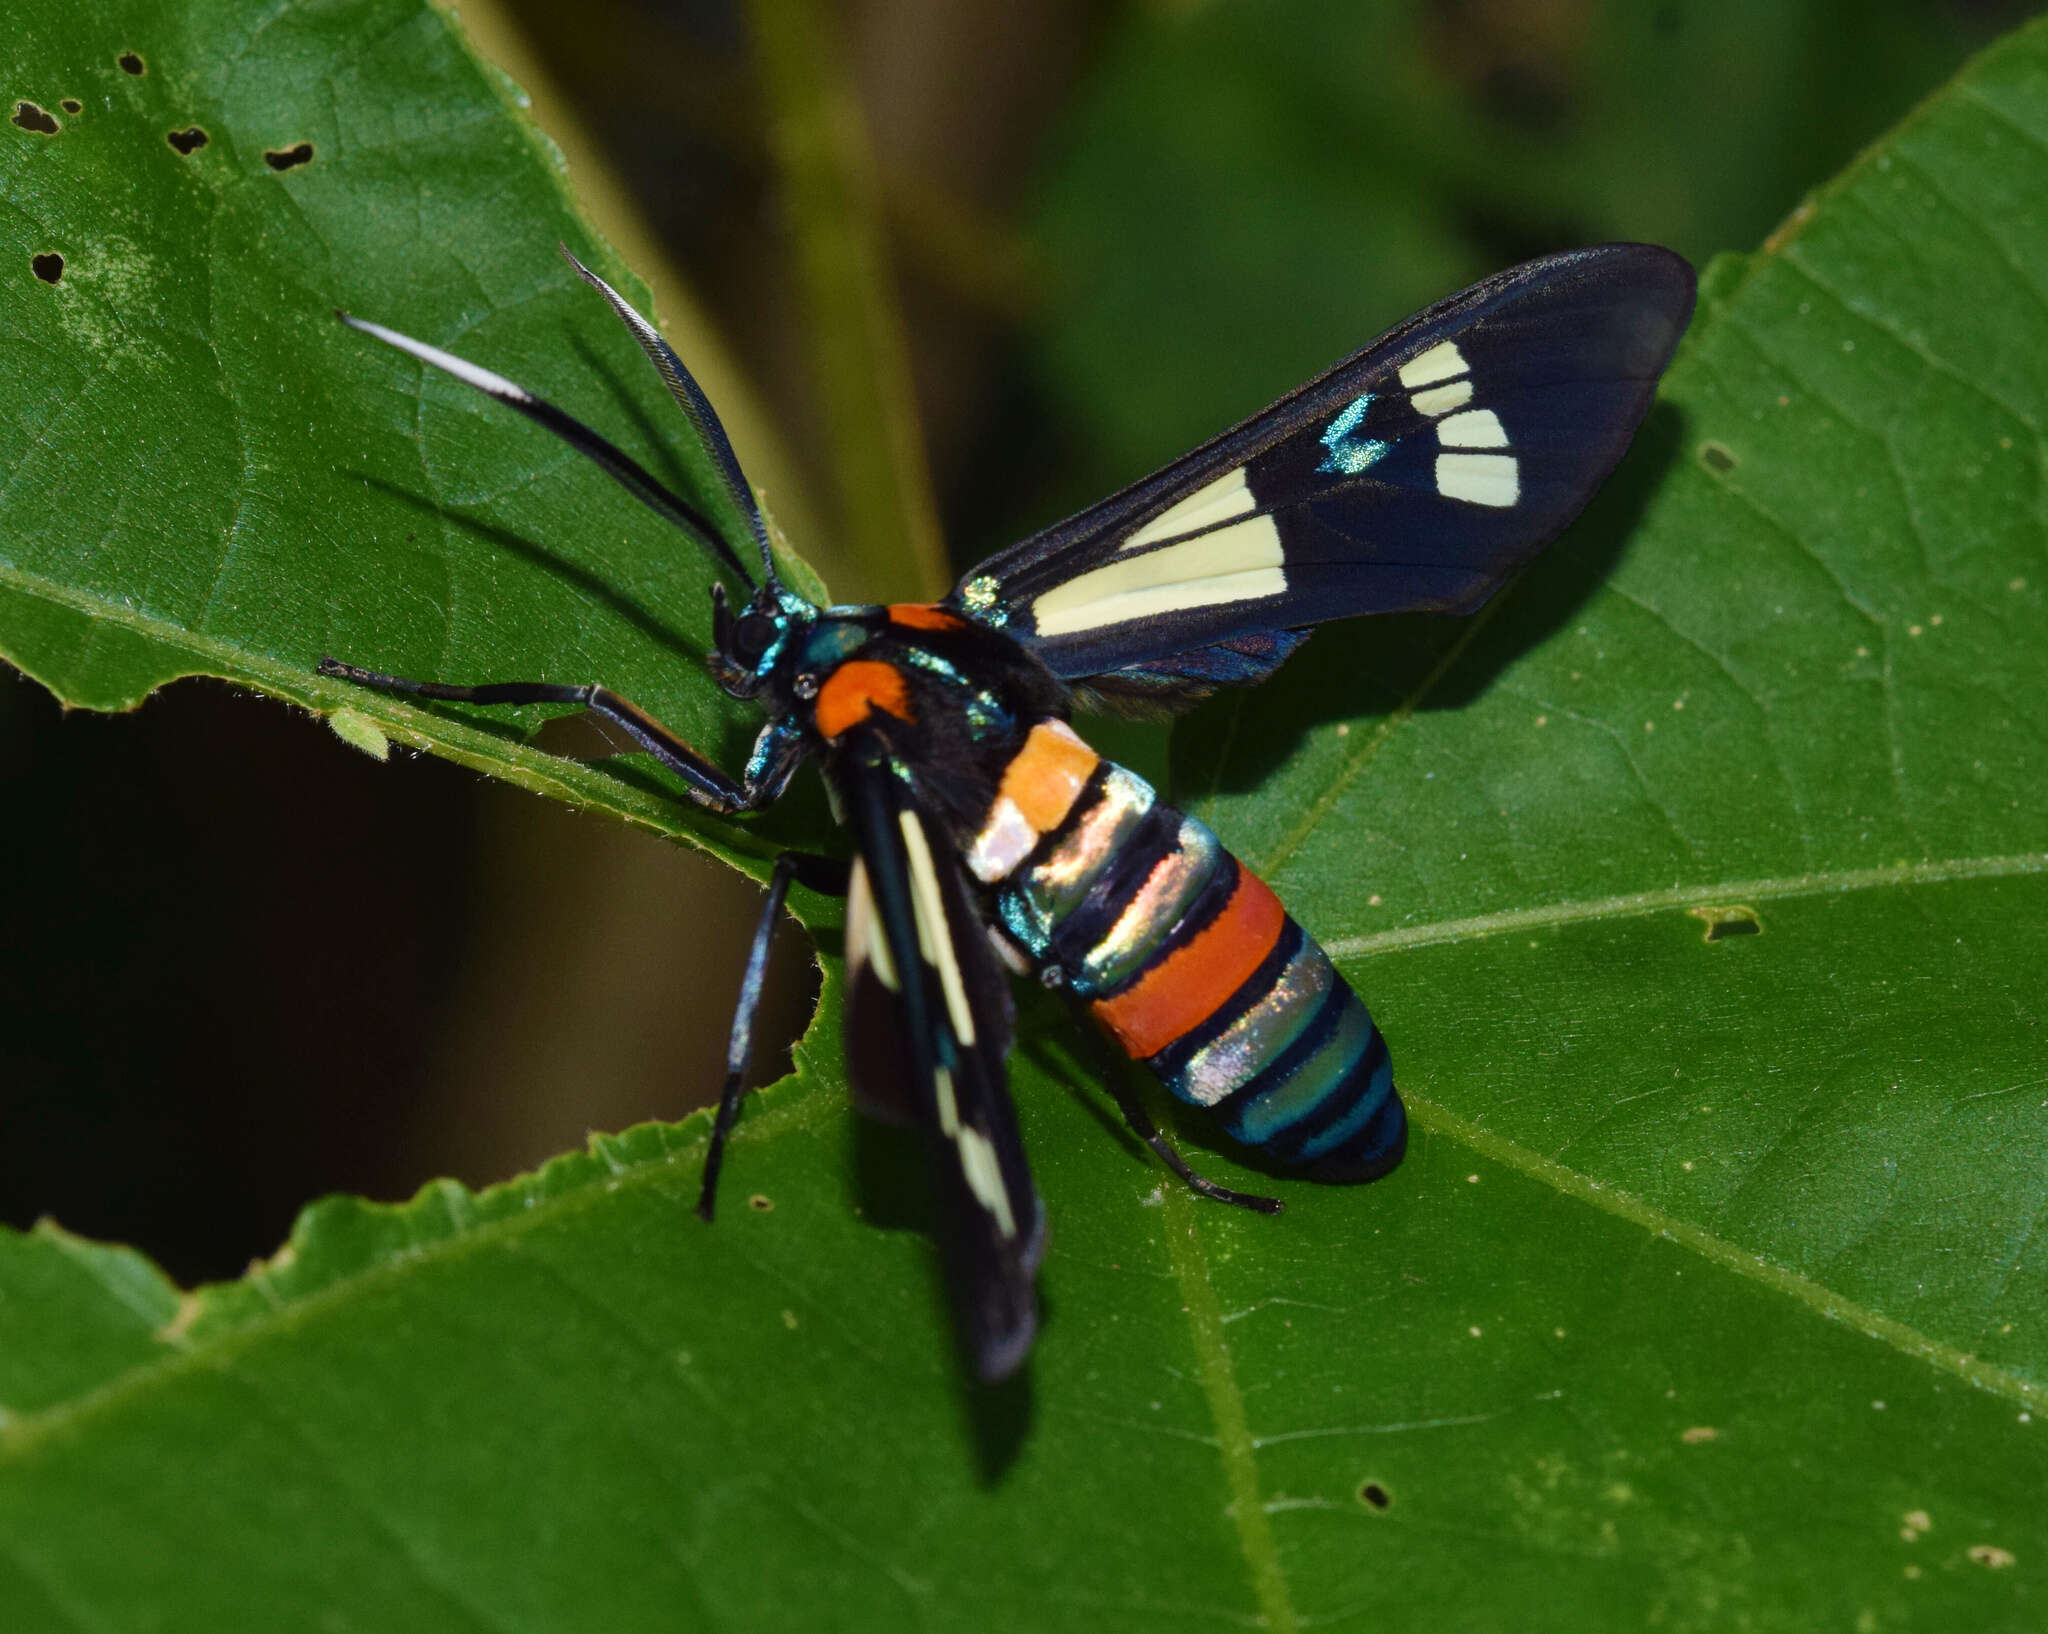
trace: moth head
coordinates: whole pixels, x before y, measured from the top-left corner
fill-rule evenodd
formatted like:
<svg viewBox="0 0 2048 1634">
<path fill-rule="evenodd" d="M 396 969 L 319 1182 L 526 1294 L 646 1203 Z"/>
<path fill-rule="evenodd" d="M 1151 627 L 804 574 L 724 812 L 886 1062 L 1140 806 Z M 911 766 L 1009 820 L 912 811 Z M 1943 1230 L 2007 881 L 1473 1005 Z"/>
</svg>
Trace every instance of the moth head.
<svg viewBox="0 0 2048 1634">
<path fill-rule="evenodd" d="M 707 662 L 715 682 L 729 695 L 740 699 L 756 697 L 769 685 L 800 643 L 792 639 L 811 623 L 817 609 L 776 581 L 759 586 L 744 605 L 734 610 L 722 584 L 713 584 L 713 647 Z"/>
</svg>

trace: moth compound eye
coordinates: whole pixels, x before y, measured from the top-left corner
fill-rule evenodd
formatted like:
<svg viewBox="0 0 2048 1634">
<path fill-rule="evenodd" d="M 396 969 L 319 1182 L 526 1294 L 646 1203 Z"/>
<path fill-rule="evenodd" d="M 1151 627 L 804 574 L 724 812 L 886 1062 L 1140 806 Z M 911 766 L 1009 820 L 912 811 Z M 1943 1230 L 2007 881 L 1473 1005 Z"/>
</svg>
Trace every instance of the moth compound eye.
<svg viewBox="0 0 2048 1634">
<path fill-rule="evenodd" d="M 766 653 L 776 640 L 779 631 L 773 618 L 758 614 L 746 614 L 738 620 L 732 632 L 731 654 L 739 663 L 751 667 Z"/>
</svg>

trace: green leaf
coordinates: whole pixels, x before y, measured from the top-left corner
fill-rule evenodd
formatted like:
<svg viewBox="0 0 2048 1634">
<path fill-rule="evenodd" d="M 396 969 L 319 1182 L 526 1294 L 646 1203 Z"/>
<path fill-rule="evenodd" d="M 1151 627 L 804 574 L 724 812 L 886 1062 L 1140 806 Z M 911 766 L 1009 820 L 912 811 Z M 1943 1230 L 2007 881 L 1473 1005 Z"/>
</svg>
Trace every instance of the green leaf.
<svg viewBox="0 0 2048 1634">
<path fill-rule="evenodd" d="M 323 652 L 406 675 L 606 682 L 730 765 L 743 754 L 751 724 L 703 680 L 711 568 L 698 544 L 657 523 L 574 452 L 469 390 L 338 325 L 335 307 L 370 316 L 505 372 L 604 430 L 741 538 L 707 461 L 628 336 L 555 252 L 563 239 L 646 300 L 571 213 L 554 153 L 442 15 L 418 0 L 359 0 L 272 15 L 234 0 L 165 7 L 130 2 L 84 8 L 12 7 L 3 47 L 12 90 L 51 115 L 56 133 L 5 126 L 0 298 L 9 398 L 0 426 L 0 652 L 72 704 L 128 709 L 163 682 L 188 674 L 220 675 L 320 711 L 345 707 L 393 737 L 571 801 L 757 857 L 764 843 L 692 815 L 670 781 L 643 770 L 575 765 L 525 744 L 540 715 L 414 708 L 312 674 Z M 32 256 L 62 256 L 56 284 L 31 273 Z M 167 138 L 196 128 L 206 143 L 183 152 Z M 303 142 L 311 158 L 274 169 Z"/>
<path fill-rule="evenodd" d="M 1371 1189 L 1275 1182 L 1290 1207 L 1277 1221 L 1196 1203 L 1116 1135 L 1093 1059 L 1042 995 L 1026 996 L 1012 1078 L 1052 1224 L 1043 1333 L 1027 1378 L 996 1392 L 965 1385 L 938 1295 L 915 1144 L 844 1113 L 832 984 L 792 1079 L 756 1099 L 738 1130 L 717 1225 L 690 1218 L 704 1124 L 641 1127 L 480 1196 L 443 1183 L 400 1209 L 332 1199 L 306 1214 L 285 1252 L 238 1283 L 182 1296 L 132 1255 L 45 1231 L 0 1239 L 0 1600 L 11 1628 L 1171 1628 L 1232 1626 L 2032 1629 L 2048 1541 L 2040 1504 L 2048 1294 L 2033 1229 L 2046 1190 L 2038 982 L 2048 931 L 2040 473 L 2048 322 L 2048 25 L 1997 48 L 1820 196 L 1764 254 L 1719 264 L 1663 404 L 1596 511 L 1481 619 L 1326 631 L 1268 687 L 1216 704 L 1176 737 L 1177 783 L 1337 953 L 1389 1032 L 1419 1126 L 1405 1166 Z M 134 675 L 249 615 L 228 595 L 182 625 L 164 613 L 180 557 L 130 547 L 145 515 L 171 519 L 190 472 L 156 450 L 67 476 L 142 581 L 49 596 L 61 533 L 18 530 L 51 483 L 16 480 L 0 539 L 44 568 L 15 599 L 76 620 L 43 672 L 85 674 L 99 606 L 123 607 Z M 457 648 L 440 653 L 395 522 L 352 551 L 413 596 L 328 595 L 416 667 L 604 644 L 580 625 L 602 598 L 421 529 L 519 612 L 518 652 L 469 610 Z M 431 386 L 398 447 L 431 493 L 561 550 L 576 543 L 551 480 L 462 486 L 502 432 Z M 400 50 L 340 9 L 319 16 L 400 84 L 439 48 L 455 79 L 475 72 L 421 21 Z M 378 374 L 334 357 L 326 418 L 378 424 Z M 285 657 L 317 651 L 334 608 L 274 587 Z M 308 306 L 368 271 L 300 240 Z M 96 374 L 52 341 L 45 369 L 111 401 L 125 352 Z M 288 552 L 310 519 L 272 507 L 262 549 Z M 388 143 L 412 199 L 443 171 Z M 601 635 L 665 675 L 626 620 Z M 681 673 L 659 700 L 680 721 L 697 704 Z M 370 94 L 337 132 L 384 129 Z M 158 425 L 197 450 L 196 417 Z M 1264 1182 L 1201 1150 L 1219 1178 Z"/>
</svg>

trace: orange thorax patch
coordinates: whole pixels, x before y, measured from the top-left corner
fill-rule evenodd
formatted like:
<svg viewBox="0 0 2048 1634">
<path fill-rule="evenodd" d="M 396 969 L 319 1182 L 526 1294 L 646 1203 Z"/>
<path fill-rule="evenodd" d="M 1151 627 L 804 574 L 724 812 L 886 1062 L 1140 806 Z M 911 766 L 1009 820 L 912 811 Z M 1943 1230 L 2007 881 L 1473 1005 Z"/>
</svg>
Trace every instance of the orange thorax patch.
<svg viewBox="0 0 2048 1634">
<path fill-rule="evenodd" d="M 962 619 L 955 614 L 936 604 L 890 604 L 887 610 L 890 621 L 905 627 L 931 631 L 955 631 L 965 627 Z"/>
<path fill-rule="evenodd" d="M 841 664 L 821 686 L 816 700 L 815 719 L 818 730 L 829 739 L 838 737 L 878 709 L 906 721 L 914 719 L 905 678 L 895 666 L 880 660 L 854 660 Z"/>
</svg>

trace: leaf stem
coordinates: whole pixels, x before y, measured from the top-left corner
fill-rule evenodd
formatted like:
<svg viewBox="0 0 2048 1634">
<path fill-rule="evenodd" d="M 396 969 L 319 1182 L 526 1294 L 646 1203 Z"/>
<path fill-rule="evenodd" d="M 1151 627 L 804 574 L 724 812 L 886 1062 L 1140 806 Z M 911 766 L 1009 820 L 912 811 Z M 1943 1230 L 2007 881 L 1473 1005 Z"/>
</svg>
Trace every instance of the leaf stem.
<svg viewBox="0 0 2048 1634">
<path fill-rule="evenodd" d="M 888 266 L 875 164 L 844 49 L 819 0 L 750 0 L 755 53 L 793 237 L 842 539 L 864 595 L 880 598 L 937 594 L 949 580 L 917 411 L 906 338 Z"/>
</svg>

